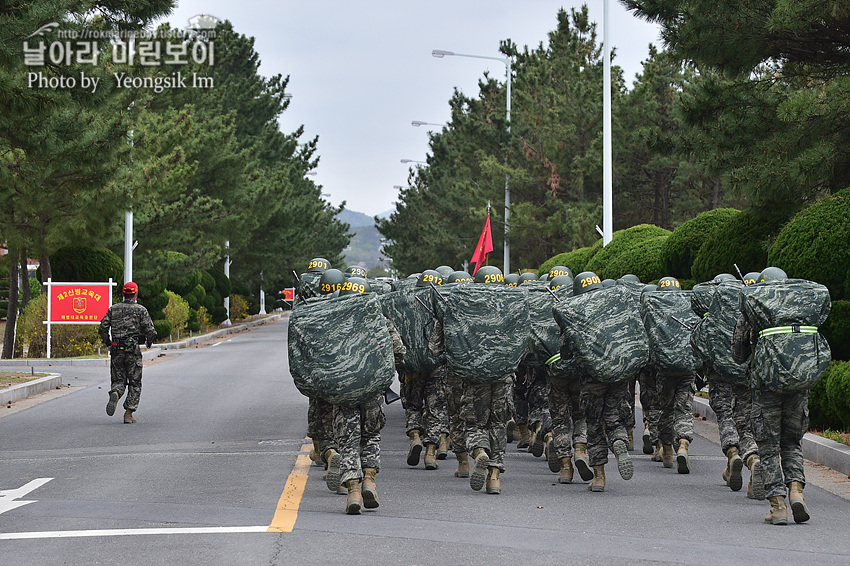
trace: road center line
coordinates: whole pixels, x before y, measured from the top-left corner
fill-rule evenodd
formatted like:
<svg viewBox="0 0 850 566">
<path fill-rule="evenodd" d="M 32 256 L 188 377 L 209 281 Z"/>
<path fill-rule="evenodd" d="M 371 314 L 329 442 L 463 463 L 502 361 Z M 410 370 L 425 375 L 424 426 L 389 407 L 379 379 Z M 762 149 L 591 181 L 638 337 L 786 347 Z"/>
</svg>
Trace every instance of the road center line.
<svg viewBox="0 0 850 566">
<path fill-rule="evenodd" d="M 265 533 L 268 528 L 264 526 L 249 526 L 247 527 L 200 527 L 178 528 L 155 528 L 92 530 L 35 532 L 5 533 L 0 533 L 0 540 L 46 539 L 51 538 L 105 537 L 112 536 L 151 535 L 194 534 L 250 533 Z"/>
<path fill-rule="evenodd" d="M 267 532 L 292 532 L 296 521 L 301 499 L 304 493 L 308 477 L 309 468 L 311 464 L 308 454 L 313 444 L 304 444 L 301 449 L 301 453 L 297 458 L 292 470 L 286 482 L 284 489 L 277 505 L 276 512 Z"/>
</svg>

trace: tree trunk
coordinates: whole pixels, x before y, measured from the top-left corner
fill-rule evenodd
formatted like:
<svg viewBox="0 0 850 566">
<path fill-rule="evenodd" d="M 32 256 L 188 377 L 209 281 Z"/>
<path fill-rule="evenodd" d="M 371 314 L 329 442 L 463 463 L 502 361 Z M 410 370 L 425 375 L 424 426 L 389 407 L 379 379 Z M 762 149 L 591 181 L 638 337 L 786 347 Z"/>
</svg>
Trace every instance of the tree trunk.
<svg viewBox="0 0 850 566">
<path fill-rule="evenodd" d="M 719 179 L 714 179 L 713 184 L 713 189 L 711 209 L 713 210 L 718 208 L 719 204 L 720 190 L 721 184 Z"/>
<path fill-rule="evenodd" d="M 52 277 L 51 269 L 50 264 L 49 254 L 43 253 L 40 258 L 40 263 L 42 283 L 46 283 L 48 279 Z"/>
<path fill-rule="evenodd" d="M 30 293 L 28 269 L 27 251 L 25 247 L 20 256 L 21 266 L 21 310 L 25 309 L 30 299 Z"/>
<path fill-rule="evenodd" d="M 9 303 L 7 311 L 7 317 L 4 337 L 2 359 L 12 359 L 15 347 L 15 331 L 17 315 L 18 291 L 18 275 L 19 269 L 18 262 L 14 261 L 9 261 Z M 9 253 L 10 257 L 15 257 L 16 254 Z"/>
</svg>

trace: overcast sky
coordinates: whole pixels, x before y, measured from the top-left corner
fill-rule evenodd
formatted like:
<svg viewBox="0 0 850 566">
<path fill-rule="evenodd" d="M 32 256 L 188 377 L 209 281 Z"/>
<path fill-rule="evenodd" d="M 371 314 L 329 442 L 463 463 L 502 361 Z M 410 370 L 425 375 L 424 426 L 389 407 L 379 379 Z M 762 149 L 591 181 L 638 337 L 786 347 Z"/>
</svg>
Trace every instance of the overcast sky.
<svg viewBox="0 0 850 566">
<path fill-rule="evenodd" d="M 499 41 L 509 38 L 520 46 L 537 47 L 555 27 L 558 9 L 588 5 L 600 39 L 602 35 L 603 1 L 571 2 L 544 0 L 312 0 L 180 0 L 169 20 L 173 27 L 184 27 L 192 16 L 203 13 L 230 20 L 238 33 L 254 37 L 263 76 L 289 75 L 292 102 L 279 121 L 283 132 L 292 132 L 303 123 L 306 140 L 319 135 L 318 150 L 320 161 L 314 178 L 335 206 L 344 200 L 348 209 L 374 215 L 393 209 L 398 192 L 394 185 L 406 185 L 409 165 L 401 164 L 400 159 L 424 160 L 428 149 L 428 127 L 412 127 L 411 120 L 444 124 L 450 117 L 449 100 L 455 86 L 469 96 L 477 96 L 477 83 L 485 71 L 504 81 L 505 67 L 501 62 L 459 57 L 433 58 L 432 49 L 499 57 Z M 609 0 L 612 45 L 616 48 L 615 63 L 624 69 L 629 86 L 647 55 L 650 42 L 660 46 L 657 27 L 633 16 L 615 0 Z"/>
</svg>

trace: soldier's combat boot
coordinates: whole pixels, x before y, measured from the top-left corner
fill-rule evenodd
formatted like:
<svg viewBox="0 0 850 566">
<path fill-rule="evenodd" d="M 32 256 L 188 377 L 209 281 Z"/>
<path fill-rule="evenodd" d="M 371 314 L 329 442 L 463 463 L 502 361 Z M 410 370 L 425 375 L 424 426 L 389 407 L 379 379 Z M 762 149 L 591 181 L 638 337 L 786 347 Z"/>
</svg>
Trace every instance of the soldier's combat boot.
<svg viewBox="0 0 850 566">
<path fill-rule="evenodd" d="M 119 399 L 118 393 L 115 391 L 109 391 L 109 398 L 108 402 L 106 406 L 106 412 L 108 416 L 113 416 L 115 412 L 116 407 L 118 403 Z"/>
<path fill-rule="evenodd" d="M 516 423 L 513 419 L 509 419 L 506 425 L 506 443 L 512 443 L 516 440 L 515 435 Z"/>
<path fill-rule="evenodd" d="M 519 431 L 520 437 L 516 447 L 519 449 L 528 448 L 531 439 L 531 435 L 527 424 L 520 424 L 516 426 Z"/>
<path fill-rule="evenodd" d="M 628 444 L 628 450 L 629 452 L 634 451 L 634 429 L 632 428 L 628 428 L 627 430 Z"/>
<path fill-rule="evenodd" d="M 743 482 L 742 475 L 743 461 L 739 454 L 739 451 L 737 447 L 732 447 L 727 450 L 727 466 L 728 474 L 727 485 L 734 491 L 738 491 L 742 488 Z"/>
<path fill-rule="evenodd" d="M 495 467 L 488 467 L 488 475 L 486 481 L 486 493 L 491 494 L 501 494 L 501 486 L 499 476 L 500 476 L 500 472 L 499 468 Z"/>
<path fill-rule="evenodd" d="M 644 454 L 648 455 L 653 453 L 653 445 L 651 442 L 649 429 L 647 424 L 644 429 L 642 438 L 643 444 L 642 450 Z"/>
<path fill-rule="evenodd" d="M 364 507 L 367 509 L 373 509 L 379 507 L 376 483 L 377 468 L 363 468 L 364 478 L 361 487 L 362 498 Z"/>
<path fill-rule="evenodd" d="M 314 440 L 312 449 L 310 450 L 309 457 L 313 464 L 313 465 L 324 466 L 321 455 L 319 451 L 318 442 Z"/>
<path fill-rule="evenodd" d="M 433 443 L 427 443 L 425 446 L 424 464 L 426 470 L 436 470 L 439 466 L 436 459 L 436 455 L 437 445 Z"/>
<path fill-rule="evenodd" d="M 590 481 L 594 476 L 594 472 L 590 467 L 587 455 L 587 445 L 584 443 L 576 443 L 574 446 L 574 456 L 575 464 L 580 476 L 583 481 Z"/>
<path fill-rule="evenodd" d="M 662 449 L 661 460 L 664 468 L 672 468 L 674 459 L 674 453 L 672 444 L 662 444 Z"/>
<path fill-rule="evenodd" d="M 437 447 L 436 456 L 436 460 L 445 460 L 447 457 L 449 449 L 449 439 L 448 434 L 442 433 L 439 438 L 439 442 Z"/>
<path fill-rule="evenodd" d="M 470 469 L 469 465 L 467 452 L 459 452 L 455 454 L 458 461 L 458 469 L 454 472 L 454 476 L 460 478 L 468 478 L 470 473 Z"/>
<path fill-rule="evenodd" d="M 770 512 L 765 517 L 765 522 L 775 525 L 787 525 L 787 509 L 784 496 L 772 496 L 768 498 L 771 506 Z"/>
<path fill-rule="evenodd" d="M 531 433 L 528 452 L 529 451 L 533 456 L 538 457 L 542 456 L 544 447 L 543 436 L 540 432 L 541 426 L 540 422 L 536 423 L 529 429 Z"/>
<path fill-rule="evenodd" d="M 689 454 L 688 456 L 689 441 L 685 439 L 681 439 L 679 442 L 679 446 L 676 457 L 677 463 L 677 470 L 679 474 L 689 474 L 690 471 L 689 466 Z"/>
<path fill-rule="evenodd" d="M 574 473 L 572 463 L 570 457 L 560 458 L 560 473 L 558 478 L 558 482 L 562 484 L 568 484 L 573 482 Z"/>
<path fill-rule="evenodd" d="M 663 462 L 663 451 L 661 442 L 657 440 L 654 445 L 654 451 L 651 457 L 651 461 L 656 462 Z"/>
<path fill-rule="evenodd" d="M 412 430 L 407 433 L 410 439 L 410 445 L 407 457 L 407 464 L 410 466 L 416 466 L 418 465 L 423 446 L 420 436 L 420 432 L 417 430 Z"/>
<path fill-rule="evenodd" d="M 628 448 L 625 442 L 621 440 L 615 440 L 613 444 L 613 451 L 617 461 L 618 471 L 623 480 L 629 480 L 633 477 L 634 465 L 628 452 Z"/>
<path fill-rule="evenodd" d="M 803 523 L 809 520 L 810 516 L 803 497 L 803 493 L 804 483 L 793 481 L 788 484 L 789 497 L 789 501 L 795 523 Z"/>
<path fill-rule="evenodd" d="M 132 424 L 137 422 L 137 420 L 133 415 L 133 411 L 129 410 L 125 410 L 123 420 L 125 424 Z"/>
<path fill-rule="evenodd" d="M 326 477 L 326 484 L 329 490 L 333 491 L 337 491 L 340 486 L 340 470 L 341 456 L 335 449 L 329 448 L 324 452 L 323 457 L 328 466 Z"/>
<path fill-rule="evenodd" d="M 589 490 L 593 492 L 603 492 L 605 487 L 605 478 L 604 465 L 593 466 L 593 478 L 591 482 L 588 487 Z"/>
<path fill-rule="evenodd" d="M 484 486 L 487 475 L 487 472 L 489 464 L 489 458 L 487 452 L 482 448 L 475 448 L 473 452 L 474 466 L 470 474 L 470 487 L 476 491 L 480 491 Z"/>
<path fill-rule="evenodd" d="M 348 496 L 346 502 L 346 514 L 361 514 L 361 511 L 363 504 L 361 493 L 359 480 L 355 479 L 351 479 L 346 484 L 348 491 Z"/>
<path fill-rule="evenodd" d="M 550 433 L 546 435 L 547 439 L 544 451 L 547 461 L 548 466 L 551 472 L 556 473 L 561 472 L 561 462 L 557 455 L 557 452 L 552 442 L 552 434 Z"/>
<path fill-rule="evenodd" d="M 760 461 L 758 455 L 752 455 L 747 458 L 747 466 L 750 470 L 750 484 L 752 487 L 752 496 L 750 496 L 750 490 L 748 487 L 748 497 L 757 500 L 765 500 L 766 494 Z"/>
</svg>

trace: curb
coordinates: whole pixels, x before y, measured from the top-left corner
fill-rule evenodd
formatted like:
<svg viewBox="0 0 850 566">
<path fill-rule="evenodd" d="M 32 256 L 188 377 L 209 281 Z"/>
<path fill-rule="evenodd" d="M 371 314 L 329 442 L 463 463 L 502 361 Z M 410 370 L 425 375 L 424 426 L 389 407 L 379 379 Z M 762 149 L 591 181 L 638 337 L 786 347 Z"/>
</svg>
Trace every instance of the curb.
<svg viewBox="0 0 850 566">
<path fill-rule="evenodd" d="M 801 441 L 804 458 L 850 476 L 850 446 L 821 437 L 807 432 Z M 705 418 L 709 421 L 716 423 L 716 417 L 707 400 L 699 397 L 694 397 L 693 406 L 693 413 Z"/>
<path fill-rule="evenodd" d="M 153 347 L 142 352 L 142 361 L 148 361 L 156 358 L 169 350 L 175 350 L 190 347 L 202 342 L 276 321 L 286 316 L 286 314 L 276 314 L 266 318 L 222 329 L 209 333 L 189 338 L 176 342 L 158 344 Z M 0 367 L 8 366 L 21 367 L 82 366 L 91 367 L 109 367 L 109 358 L 91 359 L 58 359 L 36 358 L 21 358 L 8 360 L 0 360 Z"/>
<path fill-rule="evenodd" d="M 1 390 L 0 391 L 0 405 L 4 405 L 51 390 L 55 389 L 61 386 L 61 376 L 58 374 L 50 374 L 50 375 Z"/>
</svg>

